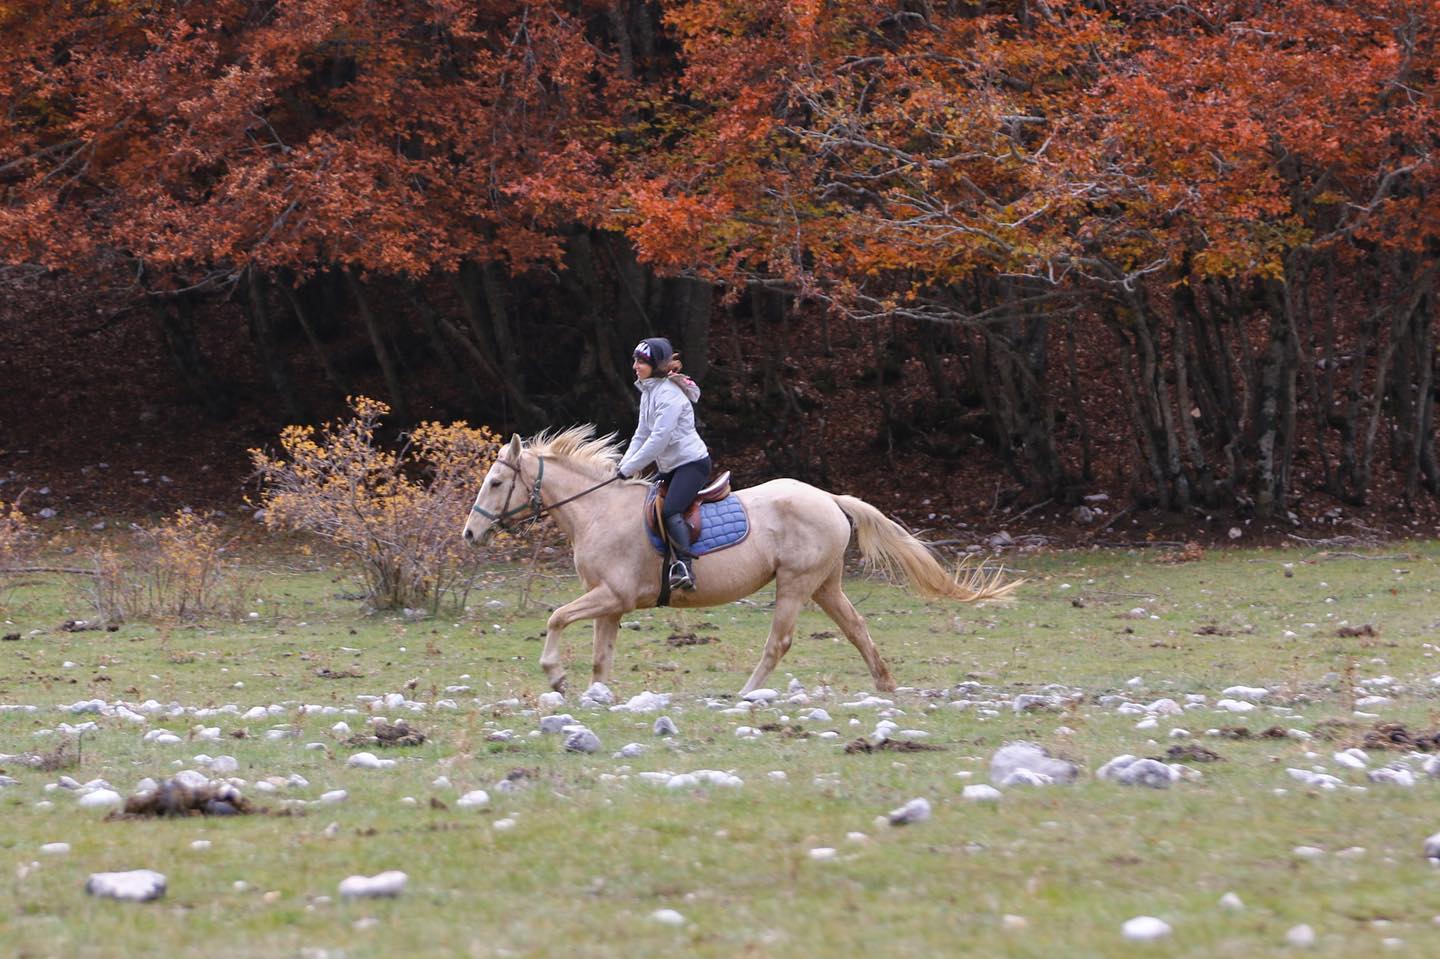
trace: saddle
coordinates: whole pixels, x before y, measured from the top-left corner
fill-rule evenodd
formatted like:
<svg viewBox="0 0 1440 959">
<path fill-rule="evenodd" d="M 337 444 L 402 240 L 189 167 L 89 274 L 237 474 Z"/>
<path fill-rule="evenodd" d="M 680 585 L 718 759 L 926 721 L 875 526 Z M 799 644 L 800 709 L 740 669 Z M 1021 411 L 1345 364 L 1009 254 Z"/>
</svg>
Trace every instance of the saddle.
<svg viewBox="0 0 1440 959">
<path fill-rule="evenodd" d="M 700 542 L 702 530 L 701 508 L 702 504 L 722 501 L 731 494 L 730 483 L 731 471 L 724 471 L 698 492 L 693 502 L 689 504 L 683 514 L 691 535 L 692 544 Z M 665 496 L 668 491 L 668 481 L 651 485 L 645 501 L 644 512 L 647 530 L 651 535 L 669 542 L 661 519 Z"/>
</svg>

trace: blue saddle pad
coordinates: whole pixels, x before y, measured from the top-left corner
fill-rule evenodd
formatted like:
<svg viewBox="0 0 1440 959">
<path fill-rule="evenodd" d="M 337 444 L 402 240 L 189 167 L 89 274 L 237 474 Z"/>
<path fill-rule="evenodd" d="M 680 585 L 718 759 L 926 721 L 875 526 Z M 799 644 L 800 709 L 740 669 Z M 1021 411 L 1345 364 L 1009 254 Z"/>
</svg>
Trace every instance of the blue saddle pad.
<svg viewBox="0 0 1440 959">
<path fill-rule="evenodd" d="M 733 493 L 722 501 L 701 504 L 701 535 L 698 541 L 692 544 L 692 551 L 698 556 L 732 546 L 744 540 L 749 532 L 748 515 L 739 498 Z M 653 548 L 663 556 L 667 550 L 662 539 L 646 527 Z"/>
</svg>

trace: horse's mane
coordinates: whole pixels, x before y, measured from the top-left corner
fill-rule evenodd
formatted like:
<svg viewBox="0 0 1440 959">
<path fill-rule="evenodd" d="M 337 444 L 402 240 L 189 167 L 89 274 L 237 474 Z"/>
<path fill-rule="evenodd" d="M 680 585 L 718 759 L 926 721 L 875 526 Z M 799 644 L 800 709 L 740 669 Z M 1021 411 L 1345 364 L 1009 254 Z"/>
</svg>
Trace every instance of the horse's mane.
<svg viewBox="0 0 1440 959">
<path fill-rule="evenodd" d="M 526 440 L 524 445 L 527 450 L 538 455 L 563 460 L 599 477 L 613 475 L 623 452 L 613 433 L 597 436 L 597 427 L 593 424 L 582 424 L 567 428 L 542 431 Z"/>
</svg>

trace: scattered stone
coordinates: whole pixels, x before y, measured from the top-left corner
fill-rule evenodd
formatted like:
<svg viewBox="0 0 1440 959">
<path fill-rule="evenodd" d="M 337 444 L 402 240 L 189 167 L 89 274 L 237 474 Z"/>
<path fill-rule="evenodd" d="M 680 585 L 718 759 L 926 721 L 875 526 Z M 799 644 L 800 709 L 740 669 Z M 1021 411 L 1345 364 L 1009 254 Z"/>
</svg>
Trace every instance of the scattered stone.
<svg viewBox="0 0 1440 959">
<path fill-rule="evenodd" d="M 482 789 L 468 791 L 464 794 L 456 801 L 456 805 L 461 808 L 484 808 L 489 806 L 490 802 L 490 798 L 487 792 Z"/>
<path fill-rule="evenodd" d="M 153 870 L 143 869 L 130 871 L 97 873 L 90 875 L 86 883 L 85 890 L 89 895 L 126 901 L 149 901 L 161 898 L 166 891 L 167 881 L 164 875 Z"/>
<path fill-rule="evenodd" d="M 1219 903 L 1222 908 L 1232 911 L 1238 911 L 1243 910 L 1244 906 L 1243 902 L 1239 896 L 1232 891 L 1226 893 L 1220 898 Z"/>
<path fill-rule="evenodd" d="M 659 737 L 666 737 L 678 735 L 678 728 L 672 719 L 668 716 L 661 716 L 656 719 L 653 726 L 653 734 Z"/>
<path fill-rule="evenodd" d="M 350 756 L 346 762 L 346 766 L 369 769 L 382 769 L 396 766 L 396 760 L 390 759 L 381 759 L 368 752 L 361 752 Z"/>
<path fill-rule="evenodd" d="M 85 808 L 114 808 L 122 805 L 125 801 L 118 792 L 110 789 L 97 789 L 79 797 L 78 804 Z"/>
<path fill-rule="evenodd" d="M 902 806 L 890 811 L 887 816 L 889 823 L 893 826 L 901 826 L 925 821 L 931 818 L 931 805 L 926 798 L 917 798 L 909 801 Z"/>
<path fill-rule="evenodd" d="M 1072 783 L 1078 778 L 1079 768 L 1073 763 L 1052 757 L 1046 749 L 1037 744 L 1022 741 L 1004 744 L 992 757 L 990 765 L 990 777 L 992 782 L 1002 787 L 1013 784 L 1034 785 L 1033 777 L 1014 775 L 1022 770 L 1043 776 L 1055 783 Z"/>
<path fill-rule="evenodd" d="M 63 842 L 52 842 L 40 845 L 40 853 L 47 855 L 63 855 L 68 854 L 71 850 L 70 844 Z"/>
<path fill-rule="evenodd" d="M 1314 945 L 1316 941 L 1316 935 L 1312 927 L 1307 924 L 1302 924 L 1291 928 L 1286 934 L 1286 943 L 1292 947 L 1301 948 L 1308 948 Z"/>
<path fill-rule="evenodd" d="M 1172 766 L 1153 759 L 1141 758 L 1126 754 L 1114 758 L 1099 769 L 1096 774 L 1097 778 L 1125 785 L 1138 785 L 1160 789 L 1167 788 L 1180 778 L 1180 772 Z"/>
<path fill-rule="evenodd" d="M 615 704 L 615 698 L 613 693 L 606 684 L 597 681 L 591 684 L 581 698 L 581 706 L 609 706 Z"/>
<path fill-rule="evenodd" d="M 539 728 L 542 733 L 549 734 L 558 734 L 563 731 L 565 727 L 575 725 L 576 721 L 572 715 L 565 713 L 545 716 L 540 719 Z"/>
<path fill-rule="evenodd" d="M 591 754 L 598 752 L 601 747 L 601 743 L 597 735 L 588 729 L 581 728 L 569 733 L 564 742 L 564 751 Z"/>
<path fill-rule="evenodd" d="M 404 890 L 409 878 L 403 871 L 391 870 L 369 877 L 359 875 L 348 877 L 339 884 L 339 894 L 345 898 L 369 898 L 396 897 Z"/>
<path fill-rule="evenodd" d="M 660 909 L 652 913 L 651 918 L 655 921 L 665 925 L 676 926 L 684 925 L 686 921 L 684 916 L 676 910 L 670 909 Z"/>
<path fill-rule="evenodd" d="M 968 801 L 977 802 L 995 802 L 1001 799 L 1002 793 L 993 786 L 986 784 L 977 784 L 964 787 L 962 791 L 962 798 Z"/>
<path fill-rule="evenodd" d="M 809 850 L 809 856 L 812 860 L 821 861 L 833 859 L 837 856 L 837 850 L 830 847 L 817 847 Z"/>
<path fill-rule="evenodd" d="M 1127 920 L 1122 927 L 1122 934 L 1125 939 L 1133 941 L 1153 941 L 1170 935 L 1172 931 L 1170 925 L 1158 918 L 1150 916 L 1141 916 Z"/>
<path fill-rule="evenodd" d="M 1424 843 L 1424 853 L 1427 859 L 1436 860 L 1440 860 L 1440 832 L 1437 832 L 1426 839 Z"/>
</svg>

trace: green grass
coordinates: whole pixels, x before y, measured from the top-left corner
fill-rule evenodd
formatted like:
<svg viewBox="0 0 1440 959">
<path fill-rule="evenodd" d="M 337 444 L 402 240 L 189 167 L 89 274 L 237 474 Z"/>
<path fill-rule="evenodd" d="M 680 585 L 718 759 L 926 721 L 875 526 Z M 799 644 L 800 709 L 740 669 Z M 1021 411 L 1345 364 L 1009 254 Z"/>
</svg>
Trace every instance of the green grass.
<svg viewBox="0 0 1440 959">
<path fill-rule="evenodd" d="M 188 625 L 132 623 L 114 632 L 61 632 L 59 623 L 87 615 L 56 583 L 34 582 L 13 595 L 0 654 L 0 704 L 36 704 L 38 714 L 0 713 L 0 754 L 53 749 L 58 736 L 34 733 L 81 720 L 54 707 L 92 698 L 206 707 L 284 704 L 286 714 L 262 720 L 151 717 L 183 738 L 193 726 L 220 725 L 223 741 L 143 745 L 144 728 L 107 718 L 85 740 L 75 779 L 105 778 L 126 795 L 142 777 L 171 775 L 199 753 L 234 755 L 244 780 L 301 773 L 311 787 L 249 796 L 267 807 L 344 787 L 350 801 L 289 816 L 108 822 L 47 785 L 61 774 L 1 763 L 21 784 L 0 791 L 0 954 L 7 956 L 688 956 L 1289 956 L 1285 931 L 1306 922 L 1319 934 L 1313 956 L 1375 954 L 1387 937 L 1404 941 L 1386 955 L 1434 955 L 1440 948 L 1438 876 L 1421 855 L 1422 840 L 1440 827 L 1436 783 L 1318 793 L 1289 779 L 1285 767 L 1329 766 L 1338 743 L 1204 737 L 1211 726 L 1314 728 L 1325 719 L 1351 721 L 1356 739 L 1369 724 L 1353 718 L 1353 682 L 1389 674 L 1406 690 L 1375 711 L 1416 731 L 1437 728 L 1440 549 L 1426 542 L 1359 555 L 1231 551 L 1179 566 L 1156 563 L 1154 554 L 1079 552 L 1021 559 L 1029 583 L 1012 606 L 969 607 L 919 603 L 896 588 L 857 576 L 847 584 L 903 690 L 894 696 L 901 728 L 925 729 L 940 752 L 844 754 L 843 744 L 872 730 L 878 714 L 841 705 L 870 690 L 862 661 L 819 612 L 808 610 L 771 686 L 830 684 L 830 724 L 799 720 L 808 706 L 722 716 L 701 698 L 735 693 L 753 666 L 768 624 L 767 594 L 714 610 L 636 612 L 621 633 L 612 686 L 621 701 L 645 689 L 671 693 L 680 736 L 668 744 L 649 735 L 654 716 L 578 709 L 589 674 L 589 627 L 568 631 L 572 690 L 565 707 L 603 739 L 597 756 L 563 754 L 556 736 L 529 737 L 539 719 L 523 713 L 546 688 L 536 663 L 546 609 L 516 610 L 525 571 L 503 569 L 467 613 L 418 622 L 363 614 L 338 571 L 257 563 L 256 619 Z M 369 712 L 356 696 L 397 692 L 427 703 L 450 697 L 459 709 L 373 713 L 406 718 L 432 737 L 421 748 L 373 751 L 401 761 L 393 770 L 348 769 L 333 723 L 364 727 Z M 1076 786 L 1008 790 L 998 805 L 963 802 L 963 785 L 987 781 L 988 758 L 1001 743 L 1023 737 L 1080 762 L 1086 771 Z M 1159 792 L 1096 781 L 1093 771 L 1118 753 L 1161 755 L 1178 725 L 1224 757 L 1195 782 Z M 1295 711 L 1226 716 L 1207 707 L 1142 730 L 1096 699 L 1114 693 L 1142 703 L 1199 692 L 1214 701 L 1232 684 L 1269 686 Z M 1008 696 L 1060 682 L 1086 695 L 1064 713 L 952 708 L 923 693 L 968 681 Z M 81 891 L 90 872 L 151 867 L 168 875 L 168 896 L 148 905 L 96 900 Z M 407 871 L 410 886 L 397 900 L 341 902 L 339 880 L 389 869 Z M 731 769 L 745 785 L 672 792 L 636 777 L 645 770 Z M 1142 913 L 1166 919 L 1175 933 L 1159 945 L 1123 942 L 1120 923 Z M 902 829 L 875 824 L 876 817 L 918 795 L 935 805 L 932 820 Z M 811 734 L 833 728 L 838 739 L 768 733 L 757 742 L 736 739 L 735 726 L 779 722 L 782 714 Z M 556 574 L 537 584 L 537 600 L 554 605 L 576 594 L 576 583 Z M 490 810 L 459 810 L 453 802 L 468 787 L 491 791 Z M 522 791 L 500 794 L 494 784 L 513 770 L 527 770 Z M 1376 636 L 1339 636 L 1340 623 L 1374 625 Z M 633 761 L 610 756 L 632 740 L 650 747 Z M 685 631 L 714 641 L 673 647 L 666 638 Z M 302 704 L 360 710 L 355 716 L 302 712 Z M 283 722 L 300 736 L 271 742 L 263 733 Z M 653 921 L 656 909 L 678 909 L 683 927 Z M 1216 901 L 1234 890 L 1247 908 L 1227 913 Z M 40 855 L 41 843 L 70 842 L 68 856 Z M 1299 844 L 1328 850 L 1318 861 L 1295 858 Z M 810 848 L 836 847 L 835 860 L 811 860 Z M 509 743 L 485 738 L 503 728 L 517 733 Z M 1405 755 L 1372 753 L 1372 766 Z M 322 668 L 360 678 L 322 679 Z M 1126 617 L 1137 606 L 1158 619 Z"/>
</svg>

